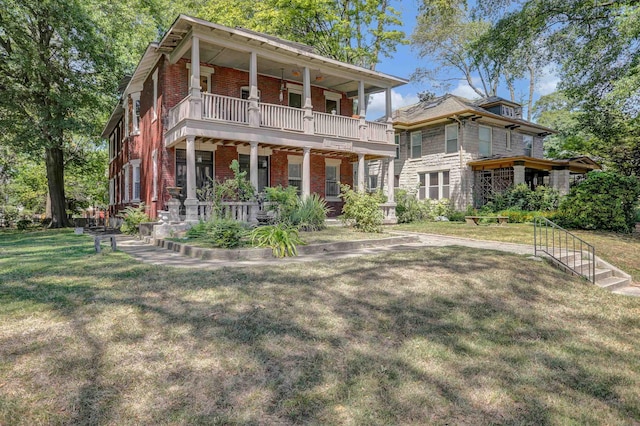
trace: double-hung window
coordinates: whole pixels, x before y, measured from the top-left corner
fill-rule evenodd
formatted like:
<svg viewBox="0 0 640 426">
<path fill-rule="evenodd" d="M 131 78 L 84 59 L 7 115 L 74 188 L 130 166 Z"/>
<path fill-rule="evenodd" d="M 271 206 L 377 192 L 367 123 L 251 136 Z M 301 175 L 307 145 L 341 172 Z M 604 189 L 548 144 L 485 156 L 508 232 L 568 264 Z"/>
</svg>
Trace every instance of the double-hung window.
<svg viewBox="0 0 640 426">
<path fill-rule="evenodd" d="M 532 155 L 533 140 L 533 136 L 529 135 L 523 135 L 524 153 L 525 156 L 531 157 Z"/>
<path fill-rule="evenodd" d="M 133 191 L 132 202 L 139 202 L 141 195 L 141 183 L 140 164 L 140 160 L 138 159 L 133 161 L 132 159 L 131 164 L 133 172 Z"/>
<path fill-rule="evenodd" d="M 394 137 L 395 144 L 396 148 L 395 159 L 399 159 L 400 157 L 400 134 L 395 134 Z"/>
<path fill-rule="evenodd" d="M 420 181 L 418 197 L 420 199 L 428 198 L 433 200 L 448 199 L 450 196 L 450 188 L 449 171 L 438 171 L 436 172 L 420 173 L 419 176 Z"/>
<path fill-rule="evenodd" d="M 479 126 L 479 155 L 482 157 L 487 157 L 491 156 L 492 132 L 492 128 L 485 126 Z"/>
<path fill-rule="evenodd" d="M 450 153 L 456 153 L 458 150 L 458 125 L 456 124 L 446 126 L 445 131 L 446 142 L 445 143 L 445 153 L 449 154 Z"/>
<path fill-rule="evenodd" d="M 410 144 L 411 149 L 410 156 L 413 159 L 422 157 L 422 133 L 420 130 L 415 132 L 411 132 L 410 136 L 411 140 L 411 146 Z"/>
<path fill-rule="evenodd" d="M 297 188 L 298 195 L 301 193 L 302 185 L 302 157 L 296 157 L 293 161 L 290 157 L 288 164 L 288 186 L 293 186 Z"/>
</svg>

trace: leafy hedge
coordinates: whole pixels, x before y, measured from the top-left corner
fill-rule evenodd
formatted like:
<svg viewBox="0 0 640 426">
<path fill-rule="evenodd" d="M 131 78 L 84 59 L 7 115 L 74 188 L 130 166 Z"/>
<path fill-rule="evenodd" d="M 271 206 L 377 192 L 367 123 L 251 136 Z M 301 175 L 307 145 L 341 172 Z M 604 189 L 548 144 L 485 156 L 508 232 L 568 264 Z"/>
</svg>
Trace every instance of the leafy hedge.
<svg viewBox="0 0 640 426">
<path fill-rule="evenodd" d="M 563 226 L 571 228 L 614 231 L 618 232 L 631 233 L 635 227 L 636 217 L 636 209 L 639 203 L 640 191 L 640 183 L 637 177 L 631 176 L 625 176 L 612 172 L 605 172 L 595 171 L 589 173 L 586 179 L 571 188 L 570 193 L 564 198 L 559 207 L 555 220 Z"/>
</svg>

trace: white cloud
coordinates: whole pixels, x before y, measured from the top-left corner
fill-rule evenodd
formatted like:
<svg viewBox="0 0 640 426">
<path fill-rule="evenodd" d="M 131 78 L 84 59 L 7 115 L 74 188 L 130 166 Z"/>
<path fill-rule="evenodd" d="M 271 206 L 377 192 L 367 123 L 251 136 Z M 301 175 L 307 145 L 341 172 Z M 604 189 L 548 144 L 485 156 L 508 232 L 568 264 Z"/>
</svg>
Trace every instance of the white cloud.
<svg viewBox="0 0 640 426">
<path fill-rule="evenodd" d="M 367 107 L 367 113 L 366 115 L 368 120 L 375 120 L 385 115 L 386 107 L 385 92 L 373 94 L 370 98 L 370 101 Z M 402 94 L 392 89 L 392 108 L 395 109 L 408 105 L 416 103 L 419 101 L 417 95 L 413 94 L 402 95 Z"/>
<path fill-rule="evenodd" d="M 460 80 L 457 87 L 450 92 L 451 94 L 465 98 L 470 99 L 475 99 L 479 98 L 478 94 L 476 93 L 466 80 Z M 476 78 L 473 78 L 474 84 L 480 83 L 479 78 L 477 83 L 475 82 Z"/>
<path fill-rule="evenodd" d="M 548 65 L 543 68 L 540 76 L 536 82 L 535 87 L 535 91 L 539 96 L 543 96 L 551 93 L 555 91 L 560 80 L 560 79 L 556 73 L 555 67 L 551 65 Z"/>
</svg>

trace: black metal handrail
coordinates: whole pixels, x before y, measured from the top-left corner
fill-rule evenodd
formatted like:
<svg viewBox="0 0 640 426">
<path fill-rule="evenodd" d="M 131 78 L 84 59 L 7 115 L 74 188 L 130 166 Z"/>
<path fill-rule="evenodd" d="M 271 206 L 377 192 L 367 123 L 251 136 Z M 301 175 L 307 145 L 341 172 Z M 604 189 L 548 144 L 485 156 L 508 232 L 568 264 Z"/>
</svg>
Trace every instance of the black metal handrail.
<svg viewBox="0 0 640 426">
<path fill-rule="evenodd" d="M 596 266 L 595 247 L 583 240 L 551 221 L 543 217 L 536 217 L 534 220 L 534 247 L 536 257 L 539 251 L 545 253 L 556 261 L 575 274 L 581 276 L 594 283 L 595 283 L 595 270 Z"/>
</svg>

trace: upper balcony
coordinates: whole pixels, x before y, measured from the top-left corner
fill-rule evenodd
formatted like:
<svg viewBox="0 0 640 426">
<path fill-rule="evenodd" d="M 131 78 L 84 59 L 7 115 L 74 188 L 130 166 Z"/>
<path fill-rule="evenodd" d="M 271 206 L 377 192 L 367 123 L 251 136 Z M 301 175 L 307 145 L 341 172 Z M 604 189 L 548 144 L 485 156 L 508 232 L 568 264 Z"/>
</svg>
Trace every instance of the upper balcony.
<svg viewBox="0 0 640 426">
<path fill-rule="evenodd" d="M 379 143 L 394 143 L 393 138 L 389 139 L 388 131 L 392 129 L 388 123 L 366 121 L 362 119 L 313 111 L 309 113 L 303 109 L 267 103 L 257 102 L 257 120 L 252 120 L 253 111 L 249 100 L 214 94 L 202 93 L 201 97 L 200 108 L 196 107 L 190 95 L 169 110 L 166 123 L 167 137 L 165 141 L 169 147 L 180 137 L 173 132 L 178 125 L 188 119 L 203 120 L 250 127 L 255 122 L 253 126 L 268 129 L 272 129 L 295 133 L 316 135 L 355 141 L 367 141 Z"/>
<path fill-rule="evenodd" d="M 403 79 L 338 61 L 318 54 L 311 47 L 239 28 L 229 28 L 181 14 L 157 46 L 156 52 L 164 55 L 170 67 L 179 66 L 182 71 L 171 74 L 171 78 L 183 80 L 180 91 L 172 94 L 171 102 L 163 101 L 170 109 L 163 113 L 166 146 L 171 146 L 188 136 L 216 139 L 232 139 L 252 142 L 257 137 L 256 141 L 289 145 L 298 143 L 311 148 L 323 143 L 353 151 L 382 144 L 393 144 L 393 130 L 390 123 L 365 121 L 368 95 L 383 92 L 386 97 L 385 117 L 391 117 L 391 89 L 408 82 Z"/>
</svg>

